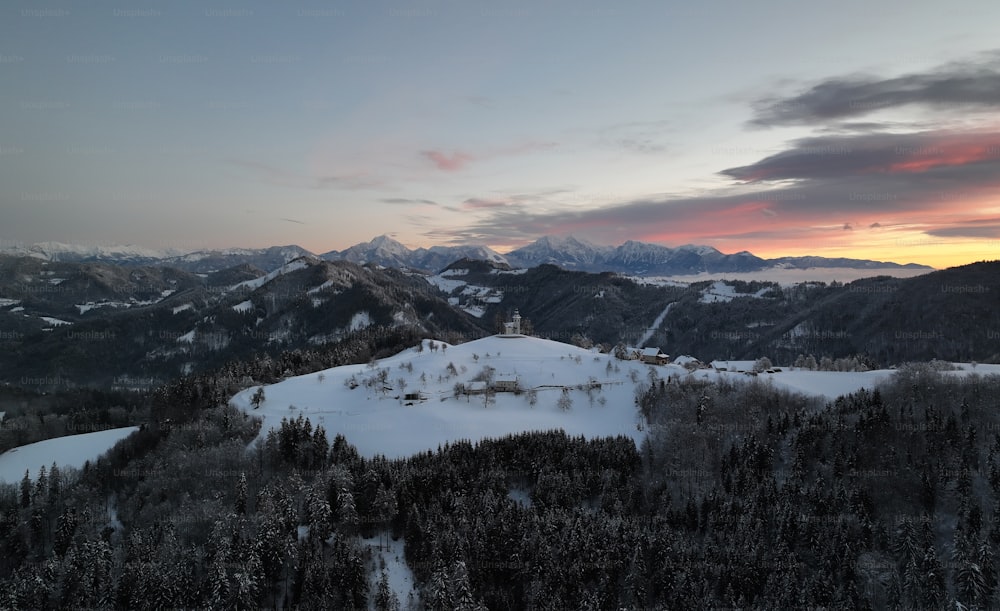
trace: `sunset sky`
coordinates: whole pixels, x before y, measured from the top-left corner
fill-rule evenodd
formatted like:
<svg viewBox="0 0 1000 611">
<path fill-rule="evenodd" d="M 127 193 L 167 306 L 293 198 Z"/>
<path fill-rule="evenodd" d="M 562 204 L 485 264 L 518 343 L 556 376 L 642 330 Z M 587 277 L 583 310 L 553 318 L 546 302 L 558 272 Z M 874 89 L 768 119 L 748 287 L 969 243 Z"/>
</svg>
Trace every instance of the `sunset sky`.
<svg viewBox="0 0 1000 611">
<path fill-rule="evenodd" d="M 296 244 L 321 254 L 387 233 L 411 247 L 478 242 L 504 252 L 545 235 L 569 235 L 612 246 L 630 239 L 675 246 L 691 243 L 770 257 L 789 255 L 843 256 L 947 266 L 1000 257 L 1000 3 L 962 0 L 807 3 L 771 0 L 756 2 L 418 1 L 117 2 L 5 1 L 0 16 L 0 245 L 45 241 L 194 248 Z"/>
</svg>

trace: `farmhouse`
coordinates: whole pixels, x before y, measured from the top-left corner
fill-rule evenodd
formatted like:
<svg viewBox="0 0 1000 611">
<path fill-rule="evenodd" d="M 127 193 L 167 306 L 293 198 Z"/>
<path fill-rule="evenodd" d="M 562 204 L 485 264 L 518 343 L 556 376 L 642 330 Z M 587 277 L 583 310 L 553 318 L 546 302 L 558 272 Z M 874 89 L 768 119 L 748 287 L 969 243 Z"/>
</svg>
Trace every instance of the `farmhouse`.
<svg viewBox="0 0 1000 611">
<path fill-rule="evenodd" d="M 488 389 L 487 383 L 484 381 L 472 381 L 465 386 L 465 390 L 466 394 L 472 395 L 485 394 Z"/>
<path fill-rule="evenodd" d="M 737 360 L 723 361 L 716 360 L 711 362 L 711 367 L 718 371 L 724 371 L 740 373 L 744 373 L 753 372 L 756 361 Z"/>
<path fill-rule="evenodd" d="M 497 376 L 494 382 L 494 390 L 497 392 L 516 392 L 518 389 L 518 379 L 516 375 L 512 374 L 504 374 Z"/>
<path fill-rule="evenodd" d="M 639 356 L 641 361 L 648 364 L 665 365 L 669 360 L 669 355 L 662 353 L 658 347 L 648 347 L 642 349 Z"/>
</svg>

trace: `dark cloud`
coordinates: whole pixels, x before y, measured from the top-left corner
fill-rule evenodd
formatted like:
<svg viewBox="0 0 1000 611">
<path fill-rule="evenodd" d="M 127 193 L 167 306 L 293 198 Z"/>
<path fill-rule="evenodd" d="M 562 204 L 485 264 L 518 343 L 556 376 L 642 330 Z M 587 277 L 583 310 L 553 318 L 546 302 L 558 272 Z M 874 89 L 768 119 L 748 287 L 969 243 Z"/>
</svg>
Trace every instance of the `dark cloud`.
<svg viewBox="0 0 1000 611">
<path fill-rule="evenodd" d="M 1000 133 L 932 133 L 903 135 L 883 134 L 809 138 L 795 142 L 789 150 L 744 167 L 723 171 L 724 175 L 747 182 L 734 193 L 732 188 L 694 197 L 661 196 L 636 199 L 598 208 L 580 209 L 565 202 L 559 209 L 481 205 L 483 215 L 457 231 L 444 230 L 434 238 L 459 235 L 487 242 L 525 242 L 544 235 L 574 234 L 604 243 L 620 243 L 628 239 L 649 239 L 653 236 L 676 236 L 680 240 L 791 237 L 840 232 L 847 228 L 880 228 L 886 218 L 909 219 L 911 224 L 943 213 L 951 215 L 1000 190 Z M 770 187 L 780 181 L 781 189 Z"/>
<path fill-rule="evenodd" d="M 424 199 L 396 198 L 384 198 L 379 200 L 379 202 L 396 205 L 427 205 L 438 206 L 437 202 L 432 200 Z"/>
<path fill-rule="evenodd" d="M 938 237 L 958 237 L 992 239 L 1000 239 L 1000 219 L 980 219 L 982 220 L 969 221 L 959 224 L 951 226 L 930 229 L 925 231 L 926 234 Z"/>
<path fill-rule="evenodd" d="M 462 202 L 462 207 L 469 209 L 485 209 L 506 208 L 516 204 L 507 200 L 495 199 L 469 198 Z"/>
<path fill-rule="evenodd" d="M 871 76 L 853 76 L 826 80 L 797 95 L 785 98 L 772 98 L 759 101 L 755 106 L 755 116 L 749 123 L 754 126 L 767 127 L 786 125 L 811 125 L 863 116 L 877 111 L 911 105 L 935 108 L 953 108 L 957 106 L 973 109 L 1000 109 L 1000 55 L 992 53 L 979 60 L 946 64 L 926 72 L 909 74 L 893 78 L 879 78 Z"/>
<path fill-rule="evenodd" d="M 1000 177 L 1000 133 L 964 132 L 921 132 L 906 134 L 893 134 L 883 133 L 810 137 L 794 141 L 789 149 L 767 157 L 753 164 L 724 170 L 720 173 L 725 176 L 746 182 L 836 178 L 874 174 L 909 174 L 956 166 L 973 167 L 986 176 Z"/>
</svg>

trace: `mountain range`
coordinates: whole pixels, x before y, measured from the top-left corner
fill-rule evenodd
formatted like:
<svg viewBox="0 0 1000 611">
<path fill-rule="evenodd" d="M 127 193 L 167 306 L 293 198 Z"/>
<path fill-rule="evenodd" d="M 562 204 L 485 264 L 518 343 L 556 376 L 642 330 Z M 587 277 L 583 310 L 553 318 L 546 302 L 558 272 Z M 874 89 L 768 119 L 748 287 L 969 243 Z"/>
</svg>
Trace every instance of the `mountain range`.
<svg viewBox="0 0 1000 611">
<path fill-rule="evenodd" d="M 194 273 L 208 273 L 241 265 L 247 265 L 269 271 L 299 257 L 310 257 L 329 261 L 344 260 L 359 264 L 372 263 L 386 267 L 436 273 L 459 259 L 481 260 L 513 268 L 529 268 L 544 264 L 552 264 L 569 270 L 595 272 L 613 272 L 638 276 L 752 272 L 770 269 L 797 269 L 824 268 L 932 270 L 928 266 L 856 259 L 811 256 L 764 259 L 746 251 L 725 254 L 710 246 L 686 245 L 674 248 L 631 240 L 617 246 L 597 245 L 575 237 L 543 237 L 532 243 L 504 254 L 482 245 L 461 245 L 411 249 L 385 234 L 340 251 L 334 250 L 318 255 L 294 245 L 255 249 L 202 250 L 186 253 L 175 249 L 155 250 L 132 246 L 89 247 L 50 242 L 16 246 L 0 250 L 0 254 L 31 257 L 54 262 L 105 262 L 123 265 L 168 266 Z"/>
<path fill-rule="evenodd" d="M 657 346 L 674 354 L 690 354 L 702 359 L 768 357 L 786 365 L 801 353 L 839 357 L 864 353 L 882 365 L 929 358 L 997 362 L 1000 321 L 995 302 L 998 262 L 984 263 L 901 279 L 881 276 L 847 284 L 803 283 L 789 286 L 757 281 L 682 281 L 567 270 L 551 264 L 513 270 L 506 262 L 462 259 L 436 275 L 341 260 L 327 261 L 311 255 L 297 258 L 268 272 L 247 263 L 211 273 L 195 273 L 164 265 L 145 266 L 47 261 L 34 257 L 0 257 L 0 381 L 34 387 L 98 384 L 150 387 L 184 373 L 215 367 L 232 360 L 293 351 L 315 352 L 349 338 L 403 330 L 456 343 L 488 335 L 517 308 L 539 336 L 564 341 Z"/>
</svg>

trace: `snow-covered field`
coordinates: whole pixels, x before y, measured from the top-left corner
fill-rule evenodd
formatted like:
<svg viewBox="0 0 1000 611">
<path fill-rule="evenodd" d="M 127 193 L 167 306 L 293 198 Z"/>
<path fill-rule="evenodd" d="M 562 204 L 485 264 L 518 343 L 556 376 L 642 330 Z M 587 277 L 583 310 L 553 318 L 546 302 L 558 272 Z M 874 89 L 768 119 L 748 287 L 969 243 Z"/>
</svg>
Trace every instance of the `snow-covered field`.
<svg viewBox="0 0 1000 611">
<path fill-rule="evenodd" d="M 879 276 L 889 276 L 901 278 L 907 278 L 925 274 L 933 270 L 900 268 L 878 268 L 866 269 L 844 268 L 816 268 L 800 269 L 776 267 L 752 272 L 735 273 L 729 272 L 710 273 L 706 272 L 692 275 L 633 277 L 636 282 L 669 286 L 685 286 L 692 283 L 710 280 L 734 280 L 775 282 L 782 285 L 791 285 L 816 281 L 828 283 L 835 281 L 843 283 L 851 282 L 858 279 Z"/>
<path fill-rule="evenodd" d="M 736 287 L 721 281 L 716 281 L 709 287 L 704 290 L 700 299 L 702 303 L 728 302 L 736 298 L 760 298 L 771 289 L 765 288 L 753 293 L 740 293 L 736 291 Z"/>
<path fill-rule="evenodd" d="M 46 440 L 12 449 L 0 455 L 0 483 L 18 483 L 28 469 L 32 478 L 36 478 L 40 467 L 49 468 L 54 461 L 60 468 L 65 467 L 81 468 L 86 461 L 94 461 L 119 441 L 138 430 L 138 426 L 119 428 L 67 436 Z"/>
<path fill-rule="evenodd" d="M 257 289 L 274 279 L 282 275 L 305 268 L 309 265 L 304 259 L 296 259 L 265 275 L 258 278 L 244 281 L 230 287 L 232 291 L 243 289 L 252 291 Z"/>
<path fill-rule="evenodd" d="M 471 315 L 480 318 L 485 314 L 486 303 L 500 303 L 503 298 L 503 292 L 498 289 L 468 284 L 465 280 L 455 279 L 468 274 L 469 269 L 448 269 L 437 275 L 425 277 L 426 281 L 433 285 L 446 294 L 452 293 L 462 287 L 460 295 L 448 297 L 449 303 L 460 308 Z"/>
<path fill-rule="evenodd" d="M 258 387 L 249 388 L 232 397 L 232 404 L 264 420 L 261 437 L 284 418 L 296 418 L 301 414 L 325 428 L 330 439 L 340 432 L 366 456 L 404 457 L 461 439 L 476 440 L 523 432 L 558 429 L 587 438 L 623 434 L 639 443 L 644 436 L 634 403 L 636 382 L 648 381 L 651 370 L 661 379 L 691 376 L 695 379 L 751 381 L 745 373 L 701 368 L 690 373 L 679 365 L 653 366 L 634 361 L 627 361 L 562 343 L 525 336 L 493 336 L 454 346 L 425 340 L 420 351 L 414 347 L 370 365 L 350 365 L 296 377 L 265 387 L 265 400 L 255 410 L 250 399 Z M 754 380 L 831 400 L 863 388 L 872 388 L 891 377 L 894 370 L 859 372 L 810 371 L 787 368 L 777 373 L 760 373 Z M 521 393 L 503 392 L 455 395 L 456 382 L 470 389 L 488 366 L 495 380 L 515 378 Z M 951 373 L 956 375 L 1000 373 L 1000 365 L 979 365 Z M 564 390 L 570 404 L 565 411 L 558 406 Z"/>
<path fill-rule="evenodd" d="M 258 410 L 249 403 L 256 386 L 239 393 L 231 400 L 236 406 L 264 419 L 262 437 L 268 428 L 280 426 L 281 418 L 295 418 L 301 413 L 325 428 L 331 439 L 340 432 L 366 456 L 404 457 L 459 439 L 475 440 L 534 430 L 564 429 L 568 434 L 590 437 L 624 434 L 639 442 L 642 438 L 634 403 L 634 386 L 629 372 L 644 380 L 650 366 L 632 361 L 622 361 L 563 343 L 523 336 L 494 336 L 454 346 L 435 341 L 436 351 L 424 340 L 422 352 L 412 348 L 377 362 L 374 368 L 364 365 L 345 366 L 293 378 L 265 387 L 265 399 Z M 493 369 L 495 377 L 514 375 L 521 390 L 533 389 L 538 401 L 532 407 L 529 392 L 454 396 L 454 385 L 460 382 L 469 387 L 486 366 Z M 572 405 L 565 411 L 556 406 L 565 386 Z M 660 377 L 685 371 L 679 367 L 659 367 Z M 590 391 L 574 388 L 592 381 L 601 384 Z M 426 400 L 402 400 L 406 394 L 420 393 Z M 381 370 L 385 384 L 377 382 Z"/>
</svg>

